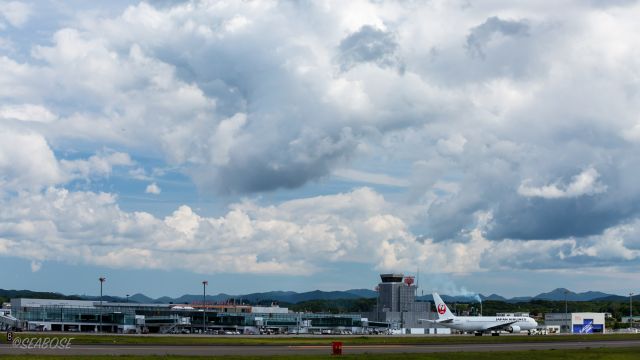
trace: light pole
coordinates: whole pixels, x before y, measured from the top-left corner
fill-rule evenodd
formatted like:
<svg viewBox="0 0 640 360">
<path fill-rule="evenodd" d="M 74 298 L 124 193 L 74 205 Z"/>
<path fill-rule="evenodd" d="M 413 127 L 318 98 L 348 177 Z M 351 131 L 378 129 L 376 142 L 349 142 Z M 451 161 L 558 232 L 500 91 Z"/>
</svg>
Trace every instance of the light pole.
<svg viewBox="0 0 640 360">
<path fill-rule="evenodd" d="M 203 334 L 205 334 L 206 318 L 206 286 L 208 285 L 208 281 L 202 281 L 203 287 Z"/>
<path fill-rule="evenodd" d="M 127 294 L 126 295 L 126 303 L 129 303 L 129 296 L 131 295 Z"/>
<path fill-rule="evenodd" d="M 565 329 L 569 332 L 570 332 L 568 328 L 569 327 L 567 323 L 568 321 L 568 312 L 567 297 L 568 291 L 566 290 L 564 290 L 565 300 Z"/>
<path fill-rule="evenodd" d="M 99 332 L 102 332 L 103 312 L 103 284 L 106 280 L 106 278 L 104 276 L 99 278 L 100 284 L 100 325 Z"/>
<path fill-rule="evenodd" d="M 633 328 L 633 324 L 632 307 L 632 298 L 633 294 L 632 291 L 629 295 L 630 299 L 630 313 L 629 318 L 630 326 L 629 324 L 630 329 Z"/>
</svg>

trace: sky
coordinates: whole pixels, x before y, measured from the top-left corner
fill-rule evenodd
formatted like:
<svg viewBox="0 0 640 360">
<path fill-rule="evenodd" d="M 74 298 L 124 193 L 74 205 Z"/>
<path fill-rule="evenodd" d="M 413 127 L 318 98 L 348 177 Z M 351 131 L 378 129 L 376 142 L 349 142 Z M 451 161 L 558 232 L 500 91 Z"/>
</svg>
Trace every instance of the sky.
<svg viewBox="0 0 640 360">
<path fill-rule="evenodd" d="M 640 267 L 640 69 L 640 5 L 635 1 L 468 1 L 464 0 L 400 1 L 121 1 L 97 2 L 50 0 L 0 3 L 0 288 L 57 291 L 69 294 L 97 294 L 100 276 L 106 276 L 105 293 L 115 295 L 141 293 L 157 297 L 201 292 L 201 281 L 209 280 L 209 293 L 240 294 L 273 290 L 339 290 L 375 287 L 383 272 L 420 273 L 420 292 L 473 293 L 525 296 L 563 287 L 576 291 L 596 290 L 621 294 L 636 292 Z"/>
</svg>

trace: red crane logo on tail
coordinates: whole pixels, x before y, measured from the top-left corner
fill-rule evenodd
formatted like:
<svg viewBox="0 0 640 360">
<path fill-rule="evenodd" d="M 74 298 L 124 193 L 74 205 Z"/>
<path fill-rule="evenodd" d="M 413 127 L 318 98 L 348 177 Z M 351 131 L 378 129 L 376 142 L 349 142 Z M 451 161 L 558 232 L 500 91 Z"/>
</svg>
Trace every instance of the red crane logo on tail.
<svg viewBox="0 0 640 360">
<path fill-rule="evenodd" d="M 446 307 L 445 304 L 439 304 L 437 308 L 437 310 L 440 315 L 444 315 L 446 311 Z"/>
</svg>

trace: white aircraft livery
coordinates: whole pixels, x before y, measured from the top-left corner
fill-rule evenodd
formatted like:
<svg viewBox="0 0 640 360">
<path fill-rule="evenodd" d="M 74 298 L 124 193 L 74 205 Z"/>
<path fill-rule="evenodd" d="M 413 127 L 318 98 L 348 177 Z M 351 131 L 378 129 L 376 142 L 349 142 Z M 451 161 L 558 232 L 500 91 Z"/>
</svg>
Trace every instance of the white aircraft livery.
<svg viewBox="0 0 640 360">
<path fill-rule="evenodd" d="M 454 316 L 437 293 L 433 293 L 433 297 L 438 315 L 438 320 L 422 320 L 446 327 L 459 330 L 466 332 L 473 332 L 477 335 L 481 335 L 485 332 L 491 332 L 497 336 L 501 330 L 513 333 L 519 333 L 522 331 L 530 331 L 538 326 L 537 322 L 533 318 L 526 316 L 500 316 L 496 317 L 478 316 Z"/>
</svg>

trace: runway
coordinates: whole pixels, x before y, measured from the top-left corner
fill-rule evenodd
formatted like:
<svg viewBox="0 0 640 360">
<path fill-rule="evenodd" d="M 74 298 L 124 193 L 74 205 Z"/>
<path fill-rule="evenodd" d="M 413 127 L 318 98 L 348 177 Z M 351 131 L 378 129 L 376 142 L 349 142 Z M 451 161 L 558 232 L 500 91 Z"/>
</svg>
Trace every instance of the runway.
<svg viewBox="0 0 640 360">
<path fill-rule="evenodd" d="M 330 344 L 323 346 L 200 346 L 174 346 L 124 345 L 71 345 L 69 349 L 28 349 L 16 348 L 8 344 L 2 344 L 0 348 L 0 355 L 19 354 L 74 355 L 172 355 L 195 356 L 236 355 L 305 355 L 330 354 L 331 350 Z M 449 352 L 481 352 L 531 350 L 566 349 L 601 348 L 617 348 L 640 347 L 640 340 L 622 340 L 618 341 L 553 342 L 543 343 L 513 343 L 491 344 L 463 344 L 441 345 L 355 345 L 343 347 L 343 354 L 376 353 L 426 353 Z"/>
</svg>

